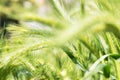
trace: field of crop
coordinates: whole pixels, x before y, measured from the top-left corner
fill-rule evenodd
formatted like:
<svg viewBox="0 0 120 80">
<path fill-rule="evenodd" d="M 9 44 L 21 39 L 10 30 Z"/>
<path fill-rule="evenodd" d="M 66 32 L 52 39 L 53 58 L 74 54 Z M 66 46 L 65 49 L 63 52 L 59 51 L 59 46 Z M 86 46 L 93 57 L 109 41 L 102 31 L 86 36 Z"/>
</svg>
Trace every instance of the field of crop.
<svg viewBox="0 0 120 80">
<path fill-rule="evenodd" d="M 0 80 L 120 80 L 120 0 L 0 0 Z"/>
</svg>

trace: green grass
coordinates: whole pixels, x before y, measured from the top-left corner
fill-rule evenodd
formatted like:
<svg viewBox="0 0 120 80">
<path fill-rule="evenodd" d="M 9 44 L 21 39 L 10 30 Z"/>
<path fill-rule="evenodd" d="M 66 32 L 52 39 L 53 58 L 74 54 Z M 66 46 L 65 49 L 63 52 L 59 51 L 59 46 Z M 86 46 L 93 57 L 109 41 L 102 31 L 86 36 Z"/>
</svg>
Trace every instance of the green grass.
<svg viewBox="0 0 120 80">
<path fill-rule="evenodd" d="M 30 11 L 26 11 L 24 15 L 22 13 L 23 10 L 18 12 L 16 11 L 15 15 L 10 14 L 9 16 L 16 18 L 19 15 L 18 19 L 22 21 L 34 21 L 38 22 L 44 26 L 44 27 L 48 26 L 52 31 L 46 30 L 41 30 L 28 27 L 22 23 L 18 25 L 10 24 L 6 29 L 10 34 L 10 38 L 1 37 L 0 42 L 0 80 L 111 80 L 115 79 L 116 80 L 120 80 L 120 53 L 120 22 L 119 24 L 120 18 L 119 14 L 120 10 L 120 1 L 118 0 L 76 0 L 74 3 L 75 5 L 65 3 L 65 0 L 49 0 L 48 3 L 51 12 L 45 17 L 40 16 L 36 13 L 30 13 Z"/>
</svg>

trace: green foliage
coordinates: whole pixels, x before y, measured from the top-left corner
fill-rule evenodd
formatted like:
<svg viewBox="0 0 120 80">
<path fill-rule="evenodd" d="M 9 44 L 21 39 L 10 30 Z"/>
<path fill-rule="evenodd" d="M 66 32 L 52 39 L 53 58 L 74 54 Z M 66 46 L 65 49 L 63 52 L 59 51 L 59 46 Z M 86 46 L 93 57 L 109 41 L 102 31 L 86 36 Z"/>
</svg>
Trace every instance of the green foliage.
<svg viewBox="0 0 120 80">
<path fill-rule="evenodd" d="M 50 0 L 45 4 L 49 5 L 50 11 L 44 18 L 34 11 L 36 10 L 33 9 L 38 7 L 32 7 L 32 9 L 27 10 L 21 6 L 24 1 L 13 10 L 13 5 L 19 4 L 19 2 L 13 2 L 9 8 L 4 5 L 5 2 L 2 2 L 0 6 L 0 12 L 5 14 L 16 19 L 20 19 L 21 23 L 18 25 L 13 24 L 9 24 L 6 28 L 7 32 L 6 36 L 2 36 L 0 40 L 0 80 L 109 80 L 114 80 L 112 79 L 120 80 L 120 59 L 119 61 L 120 55 L 120 28 L 119 19 L 120 7 L 119 9 L 120 1 L 118 0 L 79 0 L 74 2 L 74 6 L 73 3 L 68 3 L 64 0 Z M 44 29 L 39 28 L 31 27 L 25 24 L 26 21 L 35 21 L 41 24 L 40 27 Z M 20 9 L 23 11 L 16 11 Z M 30 0 L 29 2 L 35 2 Z M 1 34 L 3 34 L 2 31 L 1 29 Z M 49 27 L 46 29 L 43 28 Z M 14 14 L 11 13 L 14 12 Z"/>
</svg>

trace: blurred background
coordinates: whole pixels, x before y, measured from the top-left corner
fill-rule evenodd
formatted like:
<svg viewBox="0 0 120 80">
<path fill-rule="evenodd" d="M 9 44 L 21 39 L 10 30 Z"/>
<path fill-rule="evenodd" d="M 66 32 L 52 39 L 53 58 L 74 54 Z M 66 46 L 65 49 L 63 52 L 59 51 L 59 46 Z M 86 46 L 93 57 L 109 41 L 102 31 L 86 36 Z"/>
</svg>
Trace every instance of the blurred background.
<svg viewBox="0 0 120 80">
<path fill-rule="evenodd" d="M 0 0 L 0 80 L 120 80 L 120 0 Z"/>
</svg>

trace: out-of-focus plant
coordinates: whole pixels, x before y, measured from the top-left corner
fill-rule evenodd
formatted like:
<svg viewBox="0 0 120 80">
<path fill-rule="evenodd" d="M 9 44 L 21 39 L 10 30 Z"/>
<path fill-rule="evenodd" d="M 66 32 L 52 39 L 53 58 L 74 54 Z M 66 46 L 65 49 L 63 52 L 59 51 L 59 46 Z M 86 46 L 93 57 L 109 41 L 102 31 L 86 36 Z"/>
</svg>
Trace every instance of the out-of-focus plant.
<svg viewBox="0 0 120 80">
<path fill-rule="evenodd" d="M 21 17 L 22 24 L 17 25 L 9 24 L 6 30 L 10 33 L 8 38 L 1 38 L 0 43 L 0 58 L 1 56 L 0 63 L 0 80 L 5 80 L 9 79 L 18 80 L 70 80 L 104 80 L 113 79 L 120 80 L 120 59 L 119 61 L 120 56 L 119 51 L 120 53 L 120 39 L 119 32 L 120 34 L 119 13 L 119 0 L 82 0 L 69 0 L 74 3 L 67 3 L 67 0 L 46 0 L 46 8 L 49 5 L 50 12 L 44 16 L 44 17 L 38 14 L 33 13 L 29 13 L 25 10 L 26 14 L 22 14 L 18 12 Z M 28 26 L 23 23 L 26 21 L 35 21 L 41 24 L 38 28 Z M 18 16 L 17 14 L 14 16 Z M 23 10 L 24 13 L 24 9 Z"/>
</svg>

